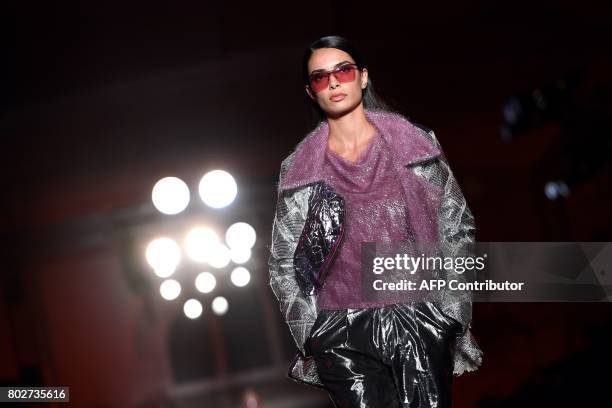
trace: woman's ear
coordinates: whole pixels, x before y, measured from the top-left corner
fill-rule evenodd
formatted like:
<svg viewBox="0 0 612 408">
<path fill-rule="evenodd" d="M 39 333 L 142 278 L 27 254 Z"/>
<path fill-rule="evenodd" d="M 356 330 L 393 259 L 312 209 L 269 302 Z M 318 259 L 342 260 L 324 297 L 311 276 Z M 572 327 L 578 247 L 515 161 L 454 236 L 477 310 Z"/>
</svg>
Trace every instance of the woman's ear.
<svg viewBox="0 0 612 408">
<path fill-rule="evenodd" d="M 361 72 L 361 88 L 364 89 L 367 87 L 368 81 L 368 73 L 367 68 L 363 68 Z"/>
<path fill-rule="evenodd" d="M 312 92 L 309 86 L 307 85 L 305 85 L 305 90 L 306 92 L 312 100 L 316 100 L 316 97 Z"/>
</svg>

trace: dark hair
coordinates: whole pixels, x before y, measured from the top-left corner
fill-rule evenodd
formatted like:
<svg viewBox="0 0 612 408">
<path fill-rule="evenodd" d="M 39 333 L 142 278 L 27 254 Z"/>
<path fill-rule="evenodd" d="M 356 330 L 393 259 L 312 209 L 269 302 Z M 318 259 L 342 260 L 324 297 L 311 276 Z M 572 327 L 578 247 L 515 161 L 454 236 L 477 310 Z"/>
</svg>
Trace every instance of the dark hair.
<svg viewBox="0 0 612 408">
<path fill-rule="evenodd" d="M 367 68 L 362 55 L 354 46 L 350 41 L 343 37 L 335 35 L 320 38 L 309 45 L 304 54 L 302 67 L 303 71 L 303 80 L 305 85 L 309 85 L 309 80 L 308 63 L 314 51 L 323 48 L 334 48 L 339 49 L 349 54 L 354 60 L 359 69 Z M 380 109 L 391 110 L 387 103 L 383 101 L 380 97 L 374 90 L 370 75 L 368 75 L 368 83 L 362 94 L 362 99 L 364 108 L 373 109 Z M 317 102 L 306 95 L 313 117 L 314 122 L 316 124 L 326 119 L 326 115 Z"/>
</svg>

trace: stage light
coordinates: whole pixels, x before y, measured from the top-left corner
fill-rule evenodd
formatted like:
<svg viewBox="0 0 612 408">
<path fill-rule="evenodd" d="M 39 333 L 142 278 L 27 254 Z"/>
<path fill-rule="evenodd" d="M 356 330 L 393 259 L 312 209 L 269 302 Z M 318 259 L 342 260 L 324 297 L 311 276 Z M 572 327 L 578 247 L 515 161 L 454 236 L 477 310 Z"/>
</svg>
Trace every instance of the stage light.
<svg viewBox="0 0 612 408">
<path fill-rule="evenodd" d="M 220 296 L 213 298 L 212 304 L 212 308 L 213 312 L 217 315 L 223 315 L 227 312 L 228 308 L 228 302 L 225 297 Z"/>
<path fill-rule="evenodd" d="M 236 267 L 231 273 L 230 279 L 235 286 L 240 287 L 244 287 L 249 283 L 250 279 L 250 273 L 246 268 L 242 267 Z"/>
<path fill-rule="evenodd" d="M 189 258 L 197 262 L 207 262 L 211 256 L 211 252 L 215 250 L 216 247 L 219 243 L 219 239 L 215 231 L 207 227 L 196 227 L 191 229 L 187 235 L 185 241 L 185 250 Z"/>
<path fill-rule="evenodd" d="M 212 247 L 207 261 L 209 265 L 213 267 L 218 269 L 223 268 L 229 264 L 231 257 L 230 250 L 226 245 L 219 243 L 215 243 Z"/>
<path fill-rule="evenodd" d="M 230 255 L 232 262 L 236 263 L 237 264 L 241 264 L 245 263 L 250 259 L 251 255 L 251 250 L 250 248 L 240 247 L 232 247 L 234 248 L 230 248 Z"/>
<path fill-rule="evenodd" d="M 515 125 L 524 114 L 523 105 L 517 96 L 509 97 L 502 109 L 503 116 L 506 122 L 510 125 Z"/>
<path fill-rule="evenodd" d="M 161 212 L 170 215 L 178 214 L 186 208 L 190 200 L 190 194 L 188 186 L 180 179 L 176 177 L 166 177 L 159 180 L 154 186 L 152 192 L 152 199 L 154 206 Z"/>
<path fill-rule="evenodd" d="M 166 237 L 162 237 L 154 240 L 149 243 L 146 250 L 146 260 L 153 269 L 157 276 L 164 278 L 173 274 L 181 259 L 180 249 L 178 244 L 172 239 Z"/>
<path fill-rule="evenodd" d="M 204 203 L 209 206 L 215 208 L 221 208 L 230 204 L 235 198 L 237 194 L 237 185 L 230 173 L 222 170 L 214 170 L 205 174 L 202 178 L 199 184 L 199 194 Z"/>
<path fill-rule="evenodd" d="M 160 286 L 160 293 L 162 297 L 166 300 L 172 300 L 176 299 L 179 295 L 181 291 L 181 287 L 178 281 L 171 279 L 169 279 L 162 282 Z"/>
<path fill-rule="evenodd" d="M 243 222 L 238 222 L 231 225 L 226 231 L 225 237 L 226 241 L 230 248 L 234 248 L 241 247 L 251 248 L 254 246 L 256 239 L 256 233 L 253 227 L 247 223 Z"/>
<path fill-rule="evenodd" d="M 187 317 L 191 319 L 195 319 L 199 317 L 202 313 L 203 309 L 202 304 L 196 299 L 191 299 L 187 300 L 184 304 L 183 309 L 184 313 Z"/>
<path fill-rule="evenodd" d="M 544 189 L 546 197 L 551 200 L 555 200 L 561 197 L 568 197 L 570 193 L 570 189 L 568 185 L 565 181 L 561 180 L 551 181 L 546 184 Z"/>
<path fill-rule="evenodd" d="M 216 284 L 216 278 L 212 273 L 208 272 L 203 272 L 198 274 L 195 281 L 195 285 L 197 290 L 203 293 L 209 293 L 215 288 Z"/>
<path fill-rule="evenodd" d="M 261 406 L 261 401 L 260 403 L 261 398 L 255 390 L 251 388 L 250 388 L 246 390 L 245 391 L 242 397 L 242 401 L 241 406 L 245 407 L 246 408 L 260 408 Z"/>
</svg>

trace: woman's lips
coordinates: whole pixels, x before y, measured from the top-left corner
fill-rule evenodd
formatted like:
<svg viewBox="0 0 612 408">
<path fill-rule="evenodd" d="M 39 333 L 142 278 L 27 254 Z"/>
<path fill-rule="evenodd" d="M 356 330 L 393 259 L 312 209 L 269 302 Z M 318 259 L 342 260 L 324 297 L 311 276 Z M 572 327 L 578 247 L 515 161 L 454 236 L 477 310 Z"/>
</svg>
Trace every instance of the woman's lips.
<svg viewBox="0 0 612 408">
<path fill-rule="evenodd" d="M 335 101 L 335 102 L 343 100 L 346 96 L 346 94 L 340 94 L 338 95 L 334 95 L 329 98 L 331 101 Z"/>
</svg>

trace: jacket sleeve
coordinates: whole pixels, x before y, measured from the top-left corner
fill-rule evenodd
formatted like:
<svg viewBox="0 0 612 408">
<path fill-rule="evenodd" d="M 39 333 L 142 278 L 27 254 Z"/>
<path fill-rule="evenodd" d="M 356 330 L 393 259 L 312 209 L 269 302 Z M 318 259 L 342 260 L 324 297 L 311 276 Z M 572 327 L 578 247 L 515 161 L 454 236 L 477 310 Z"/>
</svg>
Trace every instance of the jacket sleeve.
<svg viewBox="0 0 612 408">
<path fill-rule="evenodd" d="M 440 248 L 443 256 L 451 258 L 473 256 L 475 240 L 475 220 L 444 155 L 442 155 L 438 164 L 442 169 L 441 173 L 445 175 L 444 190 L 442 201 L 440 205 L 438 224 Z M 462 325 L 462 332 L 465 333 L 468 329 L 472 316 L 472 291 L 445 290 L 442 302 L 442 311 L 459 321 Z M 447 272 L 446 279 L 457 279 L 460 283 L 468 280 L 468 272 L 460 273 L 452 270 Z"/>
<path fill-rule="evenodd" d="M 272 233 L 268 266 L 270 278 L 270 286 L 279 303 L 280 310 L 295 342 L 298 349 L 303 356 L 308 357 L 304 345 L 309 335 L 317 315 L 315 297 L 307 295 L 299 288 L 294 269 L 293 256 L 300 236 L 306 221 L 309 189 L 308 187 L 288 192 L 281 191 L 280 187 L 293 155 L 293 154 L 283 161 L 279 177 L 276 209 L 272 227 Z"/>
<path fill-rule="evenodd" d="M 443 190 L 438 219 L 439 243 L 442 256 L 447 257 L 459 257 L 474 256 L 475 236 L 476 227 L 474 217 L 455 178 L 443 152 L 439 159 L 435 161 L 429 175 Z M 441 311 L 461 323 L 462 329 L 457 335 L 455 347 L 454 374 L 458 376 L 464 372 L 476 370 L 482 363 L 482 352 L 476 342 L 470 330 L 472 319 L 472 303 L 473 295 L 471 291 L 449 290 L 448 286 L 442 293 L 442 298 L 440 303 Z M 468 271 L 461 273 L 452 270 L 446 272 L 446 279 L 455 279 L 460 282 L 471 281 Z M 429 130 L 432 141 L 442 151 L 433 131 Z"/>
</svg>

